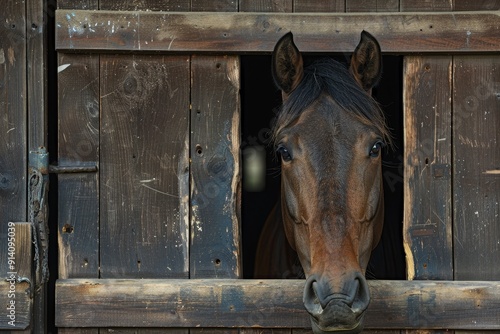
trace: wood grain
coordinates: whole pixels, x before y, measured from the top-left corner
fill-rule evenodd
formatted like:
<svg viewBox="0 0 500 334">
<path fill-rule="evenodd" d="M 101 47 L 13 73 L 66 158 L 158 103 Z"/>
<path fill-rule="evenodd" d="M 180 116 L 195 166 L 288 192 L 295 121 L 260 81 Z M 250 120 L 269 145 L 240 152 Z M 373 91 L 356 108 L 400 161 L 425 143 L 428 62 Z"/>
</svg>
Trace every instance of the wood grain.
<svg viewBox="0 0 500 334">
<path fill-rule="evenodd" d="M 75 166 L 95 164 L 99 162 L 99 130 L 100 114 L 99 91 L 99 55 L 85 55 L 59 54 L 58 88 L 59 104 L 59 146 L 58 150 L 59 164 L 65 166 Z M 58 212 L 59 278 L 93 278 L 98 277 L 99 259 L 99 196 L 98 189 L 99 177 L 98 173 L 83 173 L 79 174 L 58 174 L 58 195 L 59 199 Z"/>
<path fill-rule="evenodd" d="M 239 69 L 239 58 L 235 56 L 192 56 L 191 121 L 191 227 L 190 278 L 236 278 L 241 275 L 240 226 L 240 163 L 239 158 L 240 136 Z"/>
<path fill-rule="evenodd" d="M 405 164 L 404 177 L 404 240 L 406 248 L 408 279 L 453 279 L 452 216 L 451 146 L 452 148 L 451 123 L 452 56 L 406 56 L 404 63 L 403 77 L 404 83 L 404 120 L 405 135 L 404 160 Z"/>
<path fill-rule="evenodd" d="M 309 328 L 310 320 L 302 304 L 302 292 L 304 281 L 297 280 L 94 280 L 58 280 L 56 299 L 56 325 L 61 326 L 87 327 L 93 326 L 184 327 L 255 327 L 278 328 Z M 372 299 L 366 318 L 366 329 L 430 329 L 500 329 L 500 282 L 416 281 L 369 281 Z"/>
<path fill-rule="evenodd" d="M 500 134 L 498 130 L 500 126 L 500 58 L 496 56 L 455 56 L 454 60 L 453 95 L 453 135 L 454 147 L 453 156 L 454 170 L 453 174 L 454 208 L 454 245 L 455 279 L 462 280 L 474 279 L 497 280 L 500 274 L 498 263 L 500 256 L 500 230 L 498 222 L 500 221 Z"/>
<path fill-rule="evenodd" d="M 133 51 L 194 52 L 255 53 L 270 52 L 279 38 L 288 31 L 293 31 L 299 49 L 305 52 L 352 52 L 359 40 L 359 34 L 364 29 L 376 36 L 379 41 L 383 52 L 398 53 L 425 52 L 496 52 L 500 45 L 500 15 L 494 12 L 416 13 L 312 14 L 258 13 L 176 13 L 154 12 L 69 11 L 58 10 L 56 14 L 56 46 L 57 50 L 76 51 Z"/>
<path fill-rule="evenodd" d="M 174 57 L 152 56 L 101 56 L 100 80 L 101 118 L 101 133 L 100 142 L 101 158 L 100 167 L 101 181 L 100 194 L 101 198 L 100 211 L 100 277 L 133 278 L 188 277 L 189 266 L 188 223 L 187 201 L 189 192 L 188 184 L 189 166 L 188 146 L 189 78 L 189 58 L 185 56 Z"/>
</svg>

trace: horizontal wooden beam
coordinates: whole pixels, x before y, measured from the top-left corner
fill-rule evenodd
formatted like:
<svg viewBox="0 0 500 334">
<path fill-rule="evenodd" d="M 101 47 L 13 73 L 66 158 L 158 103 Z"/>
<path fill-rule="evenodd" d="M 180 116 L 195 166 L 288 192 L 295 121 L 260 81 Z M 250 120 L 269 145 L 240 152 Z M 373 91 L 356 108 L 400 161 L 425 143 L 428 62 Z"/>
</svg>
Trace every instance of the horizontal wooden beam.
<svg viewBox="0 0 500 334">
<path fill-rule="evenodd" d="M 298 280 L 166 280 L 71 279 L 58 281 L 56 285 L 56 325 L 62 327 L 257 327 L 280 328 L 310 328 L 309 318 L 302 305 L 302 293 L 304 281 Z M 452 329 L 475 330 L 483 329 L 500 330 L 500 282 L 418 281 L 369 281 L 372 298 L 366 318 L 366 327 L 373 329 Z"/>
<path fill-rule="evenodd" d="M 279 38 L 290 30 L 294 33 L 297 45 L 304 52 L 352 52 L 358 42 L 362 30 L 368 31 L 379 40 L 383 52 L 390 53 L 435 52 L 444 53 L 499 52 L 500 48 L 500 12 L 393 13 L 336 14 L 242 13 L 217 13 L 211 12 L 199 13 L 93 11 L 79 10 L 57 10 L 56 15 L 56 49 L 60 51 L 85 51 L 89 52 L 118 51 L 150 51 L 172 52 L 263 53 L 270 52 Z"/>
</svg>

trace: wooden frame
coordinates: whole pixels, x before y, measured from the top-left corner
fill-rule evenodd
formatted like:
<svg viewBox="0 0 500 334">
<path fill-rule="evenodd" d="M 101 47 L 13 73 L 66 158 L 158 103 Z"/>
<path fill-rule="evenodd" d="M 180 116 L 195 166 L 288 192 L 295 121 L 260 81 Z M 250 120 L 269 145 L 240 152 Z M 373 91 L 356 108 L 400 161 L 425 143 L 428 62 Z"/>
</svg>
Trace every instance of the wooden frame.
<svg viewBox="0 0 500 334">
<path fill-rule="evenodd" d="M 172 280 L 152 279 L 137 280 L 83 279 L 58 280 L 56 298 L 56 325 L 64 327 L 103 327 L 107 326 L 130 327 L 254 327 L 281 328 L 310 328 L 309 318 L 302 304 L 303 280 L 267 280 L 211 279 Z M 369 281 L 372 300 L 366 319 L 366 327 L 373 329 L 394 329 L 409 328 L 444 329 L 448 328 L 459 329 L 500 329 L 500 282 L 386 281 Z"/>
<path fill-rule="evenodd" d="M 79 10 L 57 10 L 56 15 L 56 50 L 61 51 L 90 51 L 94 52 L 113 51 L 127 51 L 142 52 L 146 51 L 179 52 L 257 53 L 270 52 L 279 38 L 288 31 L 294 32 L 298 46 L 304 52 L 351 52 L 358 42 L 360 32 L 364 29 L 377 36 L 383 51 L 387 53 L 442 52 L 497 52 L 500 47 L 500 15 L 496 12 L 392 13 L 335 14 L 243 13 L 200 12 L 196 13 L 95 11 Z"/>
<path fill-rule="evenodd" d="M 423 193 L 429 186 L 445 200 L 449 199 L 443 192 L 451 193 L 451 172 L 448 167 L 452 147 L 441 138 L 452 136 L 450 132 L 452 81 L 451 69 L 456 55 L 487 53 L 489 58 L 500 49 L 500 18 L 497 12 L 319 14 L 235 13 L 208 12 L 202 13 L 135 11 L 131 12 L 72 10 L 58 10 L 56 14 L 56 47 L 64 59 L 75 57 L 83 60 L 80 65 L 92 64 L 96 66 L 112 52 L 142 57 L 147 53 L 160 52 L 164 55 L 192 55 L 193 73 L 201 78 L 220 78 L 215 69 L 237 69 L 237 60 L 213 55 L 218 54 L 269 53 L 277 40 L 287 31 L 293 31 L 300 49 L 306 52 L 352 52 L 363 28 L 376 35 L 385 53 L 410 54 L 404 68 L 419 79 L 419 85 L 405 91 L 409 93 L 406 108 L 433 108 L 435 100 L 442 113 L 436 122 L 420 129 L 418 125 L 428 122 L 426 112 L 406 119 L 407 130 L 418 138 L 427 138 L 436 132 L 436 153 L 414 164 L 431 164 L 429 175 L 404 173 L 414 189 L 420 187 Z M 98 257 L 92 253 L 93 266 L 82 266 L 74 261 L 67 264 L 75 267 L 57 283 L 57 327 L 152 327 L 211 328 L 230 327 L 305 328 L 310 326 L 301 302 L 303 281 L 285 280 L 262 281 L 248 280 L 198 280 L 204 277 L 238 277 L 238 257 L 216 258 L 206 252 L 205 236 L 195 236 L 196 244 L 192 247 L 196 260 L 192 262 L 191 280 L 137 279 L 72 279 L 84 276 L 78 272 L 79 268 L 91 268 L 85 276 L 94 277 L 98 270 Z M 500 330 L 500 282 L 450 281 L 371 281 L 370 286 L 373 299 L 367 318 L 367 329 L 419 329 Z M 424 206 L 416 197 L 413 207 L 408 206 L 406 219 L 413 224 L 406 232 L 408 253 L 425 254 L 420 258 L 416 256 L 409 261 L 411 278 L 449 279 L 458 278 L 453 271 L 451 217 L 453 209 L 449 201 L 439 206 L 430 195 Z M 209 114 L 199 106 L 207 105 L 202 85 L 195 92 L 191 112 L 192 128 L 203 127 L 207 122 L 218 125 L 219 119 L 207 121 Z M 194 155 L 192 174 L 204 179 L 203 154 Z M 211 133 L 200 139 L 196 130 L 189 143 L 193 145 L 203 142 L 211 143 Z M 419 210 L 443 219 L 446 223 L 435 227 Z M 408 156 L 418 155 L 422 147 L 406 147 Z M 193 178 L 191 193 L 194 204 L 199 193 Z M 423 85 L 427 82 L 439 82 L 439 89 L 449 94 L 445 96 L 430 85 Z M 93 88 L 95 73 L 89 73 L 88 78 L 92 85 L 80 85 L 86 89 Z M 193 210 L 190 215 L 196 220 L 207 215 Z M 127 278 L 140 275 L 127 268 Z M 218 148 L 201 146 L 206 154 Z M 409 242 L 415 238 L 426 238 L 425 243 Z M 220 222 L 220 217 L 211 216 L 209 221 Z M 409 102 L 416 99 L 420 104 L 413 106 Z M 191 146 L 191 152 L 196 152 L 199 146 Z M 233 135 L 239 131 L 233 126 Z M 228 267 L 221 270 L 220 263 Z"/>
</svg>

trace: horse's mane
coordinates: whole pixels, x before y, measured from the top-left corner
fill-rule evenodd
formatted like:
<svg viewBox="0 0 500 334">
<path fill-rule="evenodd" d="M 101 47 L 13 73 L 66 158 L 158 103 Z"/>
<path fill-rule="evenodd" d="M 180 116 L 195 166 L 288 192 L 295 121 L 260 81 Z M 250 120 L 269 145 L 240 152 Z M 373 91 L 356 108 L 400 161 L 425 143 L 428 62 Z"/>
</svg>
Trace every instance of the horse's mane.
<svg viewBox="0 0 500 334">
<path fill-rule="evenodd" d="M 302 80 L 298 86 L 290 95 L 280 108 L 273 131 L 273 138 L 276 138 L 276 133 L 281 127 L 286 126 L 292 122 L 306 109 L 323 93 L 327 94 L 343 109 L 351 112 L 363 123 L 376 129 L 386 142 L 390 142 L 390 135 L 386 125 L 384 116 L 377 102 L 366 92 L 360 87 L 344 65 L 330 58 L 325 58 L 314 63 L 308 66 L 304 69 L 304 75 Z"/>
</svg>

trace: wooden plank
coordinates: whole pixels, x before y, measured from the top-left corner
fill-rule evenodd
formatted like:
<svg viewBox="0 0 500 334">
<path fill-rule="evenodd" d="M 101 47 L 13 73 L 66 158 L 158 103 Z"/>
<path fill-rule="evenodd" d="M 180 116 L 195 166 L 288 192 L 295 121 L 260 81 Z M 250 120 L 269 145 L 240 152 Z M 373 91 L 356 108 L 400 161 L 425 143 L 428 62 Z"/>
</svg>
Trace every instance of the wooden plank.
<svg viewBox="0 0 500 334">
<path fill-rule="evenodd" d="M 193 56 L 191 65 L 192 77 L 191 100 L 192 105 L 191 118 L 191 234 L 190 265 L 190 277 L 217 278 L 235 278 L 241 276 L 240 225 L 240 164 L 239 157 L 240 135 L 239 70 L 239 58 L 235 56 Z"/>
<path fill-rule="evenodd" d="M 498 222 L 500 221 L 500 134 L 498 130 L 500 126 L 500 56 L 478 56 L 472 57 L 458 56 L 454 58 L 453 95 L 453 135 L 454 149 L 453 153 L 454 229 L 455 279 L 460 280 L 474 279 L 491 280 L 497 279 L 500 274 L 498 263 L 500 256 L 500 231 Z"/>
<path fill-rule="evenodd" d="M 239 12 L 280 12 L 284 13 L 288 12 L 292 12 L 293 8 L 293 0 L 262 0 L 258 1 L 254 0 L 239 0 Z"/>
<path fill-rule="evenodd" d="M 27 26 L 26 32 L 28 37 L 27 40 L 27 93 L 29 97 L 27 104 L 30 126 L 28 132 L 29 151 L 36 150 L 41 146 L 47 146 L 47 80 L 46 69 L 47 65 L 46 60 L 46 34 L 47 36 L 44 4 L 42 0 L 28 0 L 26 4 Z"/>
<path fill-rule="evenodd" d="M 349 12 L 399 12 L 399 0 L 346 0 L 346 11 Z"/>
<path fill-rule="evenodd" d="M 189 58 L 185 56 L 115 56 L 101 56 L 100 78 L 101 82 L 101 132 L 100 143 L 101 157 L 100 168 L 101 180 L 100 241 L 100 277 L 156 278 L 161 277 L 188 277 L 189 265 L 188 224 L 189 168 L 188 141 L 189 137 Z"/>
<path fill-rule="evenodd" d="M 130 11 L 144 10 L 155 11 L 189 11 L 191 7 L 190 2 L 185 0 L 171 0 L 167 1 L 159 0 L 142 0 L 139 2 L 135 1 L 131 1 L 103 0 L 99 0 L 99 10 Z"/>
<path fill-rule="evenodd" d="M 60 165 L 67 166 L 94 165 L 98 163 L 99 159 L 99 85 L 99 55 L 81 55 L 59 54 L 58 86 L 59 106 L 59 146 L 58 153 Z M 59 199 L 58 212 L 59 278 L 87 278 L 98 277 L 99 260 L 98 256 L 99 246 L 99 222 L 98 218 L 99 204 L 98 184 L 99 180 L 99 173 L 82 173 L 78 174 L 58 174 L 58 195 Z"/>
<path fill-rule="evenodd" d="M 345 12 L 346 8 L 346 4 L 344 0 L 326 0 L 322 1 L 306 0 L 293 0 L 293 8 L 294 12 L 298 13 L 313 12 L 319 13 L 338 12 Z"/>
<path fill-rule="evenodd" d="M 17 223 L 9 222 L 0 226 L 0 233 L 2 261 L 0 264 L 0 271 L 2 279 L 0 281 L 0 305 L 2 305 L 0 320 L 0 331 L 12 330 L 12 333 L 25 333 L 19 330 L 26 329 L 32 324 L 33 306 L 32 291 L 34 282 L 33 263 L 34 253 L 33 246 L 32 223 Z M 29 328 L 26 333 L 30 332 Z"/>
<path fill-rule="evenodd" d="M 489 10 L 500 10 L 500 0 L 454 0 L 453 9 L 455 11 L 468 11 Z"/>
<path fill-rule="evenodd" d="M 0 14 L 0 19 L 4 26 L 0 31 L 0 79 L 0 105 L 2 110 L 0 120 L 0 225 L 6 225 L 10 221 L 26 221 L 27 199 L 27 188 L 26 184 L 27 174 L 27 128 L 26 95 L 27 91 L 26 84 L 26 27 L 25 6 L 24 2 L 7 2 Z M 4 260 L 4 255 L 0 251 L 0 260 Z"/>
<path fill-rule="evenodd" d="M 451 118 L 452 60 L 451 56 L 406 56 L 404 64 L 403 74 L 404 86 L 404 117 L 405 136 L 404 159 L 405 163 L 404 176 L 404 243 L 406 251 L 408 279 L 453 279 L 452 219 L 451 142 Z"/>
<path fill-rule="evenodd" d="M 99 165 L 99 124 L 100 112 L 99 89 L 99 55 L 72 55 L 58 53 L 58 116 L 59 120 L 58 143 L 58 156 L 59 162 L 62 166 Z M 99 173 L 81 174 L 58 174 L 58 242 L 59 268 L 58 272 L 59 278 L 94 278 L 99 277 Z M 57 0 L 57 8 L 98 10 L 98 0 Z M 98 329 L 57 328 L 59 333 L 72 334 L 98 334 Z"/>
<path fill-rule="evenodd" d="M 433 1 L 425 0 L 400 0 L 400 10 L 403 12 L 411 12 L 422 11 L 426 12 L 437 11 L 449 11 L 453 10 L 453 1 L 445 0 L 431 0 Z"/>
<path fill-rule="evenodd" d="M 256 327 L 279 328 L 310 328 L 310 320 L 302 304 L 303 280 L 94 280 L 58 280 L 56 296 L 56 325 L 85 327 L 92 326 L 181 327 Z M 366 329 L 432 328 L 500 330 L 500 282 L 440 281 L 378 281 L 369 281 L 372 298 L 366 318 Z"/>
<path fill-rule="evenodd" d="M 270 52 L 279 38 L 287 31 L 293 31 L 299 49 L 305 52 L 352 52 L 359 40 L 360 31 L 364 29 L 376 36 L 384 52 L 406 53 L 417 52 L 452 52 L 456 53 L 479 52 L 497 52 L 500 46 L 500 15 L 496 12 L 422 13 L 389 13 L 339 14 L 237 13 L 181 13 L 149 12 L 75 11 L 58 10 L 56 14 L 56 46 L 57 50 L 76 51 L 119 51 L 208 52 L 240 53 L 245 52 Z"/>
</svg>

